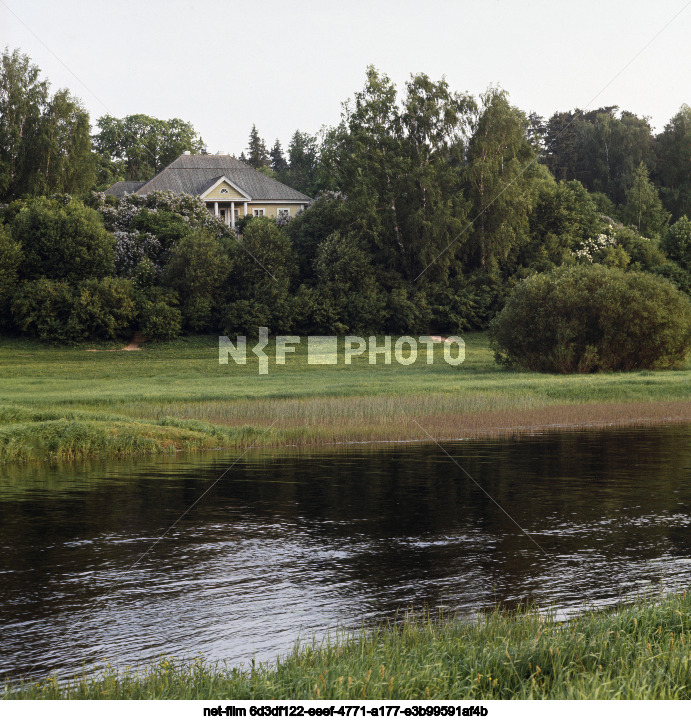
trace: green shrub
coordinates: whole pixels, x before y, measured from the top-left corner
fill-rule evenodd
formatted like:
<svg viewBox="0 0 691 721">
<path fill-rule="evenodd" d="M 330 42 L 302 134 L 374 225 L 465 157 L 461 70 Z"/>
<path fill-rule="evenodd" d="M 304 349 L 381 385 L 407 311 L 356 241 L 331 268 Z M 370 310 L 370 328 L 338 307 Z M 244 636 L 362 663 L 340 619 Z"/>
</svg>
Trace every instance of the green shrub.
<svg viewBox="0 0 691 721">
<path fill-rule="evenodd" d="M 20 330 L 45 342 L 60 343 L 70 343 L 88 340 L 106 339 L 111 340 L 124 336 L 135 316 L 135 307 L 132 284 L 127 280 L 112 278 L 86 280 L 74 287 L 63 281 L 41 278 L 37 280 L 24 282 L 15 296 L 12 306 L 13 320 Z"/>
<path fill-rule="evenodd" d="M 691 348 L 691 301 L 666 279 L 643 272 L 628 272 L 596 265 L 559 268 L 545 274 L 536 274 L 522 281 L 511 293 L 504 308 L 489 326 L 496 360 L 504 365 L 537 371 L 566 373 L 609 370 L 622 371 L 673 367 L 683 361 Z"/>
<path fill-rule="evenodd" d="M 283 333 L 292 331 L 292 313 L 293 305 L 290 290 L 291 280 L 298 270 L 295 255 L 283 229 L 277 227 L 275 222 L 268 217 L 253 218 L 247 222 L 242 237 L 232 250 L 231 270 L 227 280 L 224 329 L 226 336 L 238 333 L 257 334 L 257 324 L 268 327 L 272 333 Z"/>
<path fill-rule="evenodd" d="M 663 237 L 662 243 L 662 247 L 670 260 L 677 262 L 684 270 L 691 271 L 691 221 L 685 216 L 683 216 L 669 228 Z"/>
<path fill-rule="evenodd" d="M 85 337 L 92 339 L 114 339 L 122 337 L 127 333 L 136 314 L 133 285 L 130 280 L 108 277 L 101 280 L 89 279 L 79 285 L 75 294 L 73 313 L 77 323 Z"/>
<path fill-rule="evenodd" d="M 168 341 L 180 336 L 182 325 L 182 316 L 179 310 L 163 300 L 154 301 L 145 301 L 142 305 L 140 315 L 140 329 L 146 340 Z"/>
<path fill-rule="evenodd" d="M 20 330 L 45 342 L 66 343 L 81 340 L 83 336 L 76 318 L 73 313 L 75 300 L 73 290 L 67 282 L 42 278 L 23 283 L 14 298 L 12 305 L 13 320 Z"/>
<path fill-rule="evenodd" d="M 20 243 L 13 240 L 5 226 L 0 224 L 0 328 L 8 326 L 10 301 L 18 279 L 18 269 L 22 261 L 23 256 Z"/>
<path fill-rule="evenodd" d="M 10 227 L 13 240 L 21 244 L 24 256 L 20 269 L 21 276 L 26 279 L 36 279 L 42 277 L 73 283 L 89 278 L 101 278 L 113 273 L 115 258 L 115 238 L 105 230 L 101 216 L 95 211 L 74 200 L 67 202 L 43 198 L 35 198 L 25 201 L 18 201 L 10 205 L 7 215 L 11 218 Z"/>
<path fill-rule="evenodd" d="M 163 275 L 163 282 L 177 291 L 181 299 L 181 309 L 185 329 L 194 332 L 202 332 L 216 329 L 212 327 L 212 312 L 218 304 L 230 271 L 230 261 L 228 252 L 221 241 L 205 230 L 197 230 L 180 240 L 173 248 L 170 260 Z"/>
</svg>

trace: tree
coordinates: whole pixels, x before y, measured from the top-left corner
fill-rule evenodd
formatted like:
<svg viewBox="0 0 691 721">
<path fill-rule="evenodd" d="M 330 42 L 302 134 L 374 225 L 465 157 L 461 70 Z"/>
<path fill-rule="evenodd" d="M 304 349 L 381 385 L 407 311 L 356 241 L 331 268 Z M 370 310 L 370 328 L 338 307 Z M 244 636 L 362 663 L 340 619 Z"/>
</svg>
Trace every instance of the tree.
<svg viewBox="0 0 691 721">
<path fill-rule="evenodd" d="M 317 295 L 330 312 L 327 323 L 318 330 L 324 332 L 345 333 L 357 331 L 378 333 L 384 327 L 386 298 L 372 268 L 371 258 L 353 234 L 342 235 L 336 231 L 323 240 L 318 249 L 315 265 Z"/>
<path fill-rule="evenodd" d="M 581 110 L 555 113 L 546 125 L 544 160 L 557 180 L 579 180 L 589 192 L 604 192 L 616 205 L 625 202 L 625 191 L 627 181 L 641 162 L 650 165 L 653 161 L 651 129 L 647 119 L 639 117 L 628 111 L 623 111 L 618 115 L 618 106 L 609 106 L 586 112 Z"/>
<path fill-rule="evenodd" d="M 316 193 L 315 181 L 318 158 L 318 149 L 316 137 L 296 130 L 291 139 L 288 149 L 289 169 L 286 182 L 292 187 L 310 196 Z"/>
<path fill-rule="evenodd" d="M 646 236 L 655 236 L 659 237 L 667 223 L 669 215 L 664 209 L 657 190 L 649 179 L 648 170 L 642 162 L 635 171 L 631 179 L 630 184 L 626 191 L 626 203 L 622 209 L 622 219 L 634 226 L 639 233 Z"/>
<path fill-rule="evenodd" d="M 691 221 L 686 216 L 682 216 L 676 223 L 669 227 L 662 240 L 662 247 L 669 259 L 677 263 L 685 270 L 691 272 Z"/>
<path fill-rule="evenodd" d="M 174 245 L 169 262 L 163 275 L 163 282 L 177 291 L 182 301 L 182 316 L 186 329 L 195 332 L 211 330 L 210 325 L 213 310 L 217 307 L 222 294 L 223 287 L 230 271 L 230 262 L 228 253 L 219 240 L 206 230 L 197 230 L 181 239 Z"/>
<path fill-rule="evenodd" d="M 603 224 L 596 204 L 579 181 L 573 180 L 568 182 L 544 183 L 540 188 L 533 209 L 530 214 L 530 241 L 522 250 L 519 259 L 519 265 L 541 271 L 566 263 L 573 262 L 573 251 L 588 239 L 600 235 Z"/>
<path fill-rule="evenodd" d="M 74 200 L 64 201 L 35 198 L 27 201 L 15 201 L 8 210 L 11 234 L 14 241 L 21 244 L 24 258 L 20 266 L 21 278 L 30 279 L 43 277 L 73 283 L 89 278 L 101 278 L 114 273 L 115 238 L 105 230 L 102 219 L 96 211 Z"/>
<path fill-rule="evenodd" d="M 277 138 L 274 145 L 270 152 L 271 162 L 270 167 L 277 175 L 279 179 L 284 178 L 289 165 L 285 157 L 279 140 Z"/>
<path fill-rule="evenodd" d="M 691 218 L 691 106 L 684 104 L 656 138 L 658 164 L 657 179 L 662 186 L 661 195 L 666 208 L 672 213 L 673 219 L 677 219 L 684 215 Z"/>
<path fill-rule="evenodd" d="M 474 220 L 469 246 L 469 261 L 486 272 L 496 271 L 529 240 L 529 214 L 533 201 L 534 180 L 542 173 L 536 165 L 531 165 L 536 157 L 536 151 L 527 139 L 528 123 L 524 114 L 509 104 L 506 92 L 492 87 L 482 97 L 482 107 L 469 143 L 466 181 L 472 206 L 470 215 Z"/>
<path fill-rule="evenodd" d="M 141 114 L 134 114 L 120 119 L 107 115 L 98 119 L 97 124 L 100 132 L 93 137 L 93 145 L 95 152 L 101 156 L 103 165 L 113 177 L 105 177 L 101 179 L 110 182 L 116 179 L 143 181 L 148 179 L 168 165 L 185 151 L 201 153 L 204 147 L 203 141 L 190 123 L 177 118 L 164 120 Z"/>
<path fill-rule="evenodd" d="M 20 243 L 12 239 L 8 228 L 0 224 L 0 329 L 8 318 L 8 307 L 19 278 L 18 270 L 21 264 L 23 257 Z"/>
<path fill-rule="evenodd" d="M 268 217 L 250 218 L 244 228 L 240 244 L 234 247 L 231 262 L 231 269 L 227 284 L 228 292 L 225 319 L 226 335 L 238 332 L 256 335 L 259 326 L 269 327 L 271 333 L 290 332 L 292 324 L 292 305 L 289 291 L 297 266 L 293 249 L 283 229 L 278 227 L 274 221 Z"/>
<path fill-rule="evenodd" d="M 259 136 L 256 126 L 253 124 L 249 139 L 248 148 L 249 154 L 247 160 L 248 164 L 256 169 L 259 169 L 269 165 L 269 155 L 264 141 Z"/>
<path fill-rule="evenodd" d="M 68 193 L 76 194 L 84 192 L 92 185 L 95 175 L 95 164 L 91 153 L 89 116 L 83 106 L 65 90 L 60 90 L 51 98 L 48 81 L 39 79 L 40 69 L 16 49 L 11 54 L 5 49 L 0 60 L 0 199 L 10 200 L 25 194 Z"/>
<path fill-rule="evenodd" d="M 425 270 L 425 284 L 435 279 L 446 283 L 450 272 L 460 273 L 459 257 L 464 243 L 456 243 L 466 223 L 469 205 L 462 188 L 463 163 L 467 137 L 477 103 L 468 95 L 452 92 L 444 78 L 436 82 L 424 74 L 412 75 L 406 85 L 402 103 L 401 126 L 402 135 L 401 154 L 408 169 L 408 174 L 398 179 L 396 184 L 399 197 L 400 223 L 406 258 L 401 271 L 407 277 L 413 279 Z"/>
</svg>

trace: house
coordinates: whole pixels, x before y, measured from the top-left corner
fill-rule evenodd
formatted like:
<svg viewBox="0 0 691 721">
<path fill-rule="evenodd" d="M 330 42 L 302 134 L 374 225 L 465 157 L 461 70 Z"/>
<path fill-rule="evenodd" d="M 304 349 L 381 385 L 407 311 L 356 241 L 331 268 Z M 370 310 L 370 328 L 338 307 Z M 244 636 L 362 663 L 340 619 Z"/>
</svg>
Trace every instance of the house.
<svg viewBox="0 0 691 721">
<path fill-rule="evenodd" d="M 291 218 L 312 202 L 311 198 L 269 177 L 231 156 L 221 153 L 211 155 L 186 152 L 147 182 L 118 182 L 105 191 L 108 195 L 120 197 L 127 193 L 147 194 L 154 191 L 169 191 L 193 195 L 205 202 L 208 210 L 223 219 L 226 224 L 234 228 L 238 219 L 246 215 Z"/>
</svg>

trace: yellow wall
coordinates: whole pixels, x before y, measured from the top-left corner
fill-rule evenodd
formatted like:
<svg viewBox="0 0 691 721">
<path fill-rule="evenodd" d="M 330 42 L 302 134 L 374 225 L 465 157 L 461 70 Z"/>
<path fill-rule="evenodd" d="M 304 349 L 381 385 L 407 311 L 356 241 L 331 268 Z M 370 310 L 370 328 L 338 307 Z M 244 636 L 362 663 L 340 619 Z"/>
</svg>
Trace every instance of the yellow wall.
<svg viewBox="0 0 691 721">
<path fill-rule="evenodd" d="M 301 211 L 301 204 L 297 203 L 263 203 L 259 201 L 247 203 L 247 211 L 249 216 L 253 215 L 254 208 L 263 208 L 265 217 L 276 218 L 278 208 L 290 208 L 290 217 L 293 218 Z M 235 211 L 237 218 L 243 217 L 244 213 L 244 201 L 239 201 L 235 200 Z M 230 201 L 226 195 L 223 200 L 229 202 L 218 202 L 219 210 L 225 209 L 229 214 L 231 206 Z M 214 214 L 214 198 L 209 202 L 208 197 L 204 199 L 210 213 Z M 305 203 L 304 208 L 308 207 Z"/>
<path fill-rule="evenodd" d="M 244 200 L 243 196 L 234 188 L 224 181 L 219 185 L 213 191 L 204 197 L 204 201 L 213 200 L 230 200 L 237 199 Z M 228 193 L 221 193 L 221 189 L 227 189 Z"/>
<path fill-rule="evenodd" d="M 248 215 L 253 215 L 253 208 L 264 208 L 265 216 L 274 218 L 276 217 L 278 208 L 289 208 L 291 217 L 292 219 L 300 210 L 302 205 L 293 203 L 277 204 L 273 203 L 269 204 L 264 204 L 260 202 L 248 202 Z M 244 211 L 244 207 L 241 203 L 240 206 L 236 202 L 236 211 L 238 211 L 240 216 L 242 216 Z"/>
</svg>

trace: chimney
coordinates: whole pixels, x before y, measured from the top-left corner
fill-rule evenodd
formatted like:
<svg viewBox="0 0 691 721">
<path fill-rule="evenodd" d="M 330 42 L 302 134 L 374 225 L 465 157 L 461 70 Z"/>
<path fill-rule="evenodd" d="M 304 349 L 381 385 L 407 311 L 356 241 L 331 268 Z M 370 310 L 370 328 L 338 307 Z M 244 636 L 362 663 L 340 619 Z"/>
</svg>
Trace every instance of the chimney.
<svg viewBox="0 0 691 721">
<path fill-rule="evenodd" d="M 218 151 L 217 150 L 216 155 L 226 155 L 228 154 L 224 151 Z"/>
<path fill-rule="evenodd" d="M 190 155 L 191 153 L 191 152 L 187 150 L 183 152 L 183 155 Z"/>
</svg>

